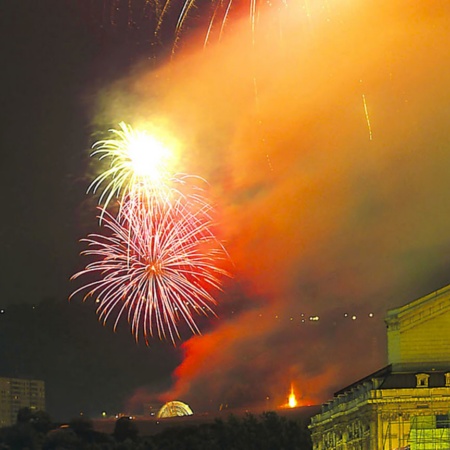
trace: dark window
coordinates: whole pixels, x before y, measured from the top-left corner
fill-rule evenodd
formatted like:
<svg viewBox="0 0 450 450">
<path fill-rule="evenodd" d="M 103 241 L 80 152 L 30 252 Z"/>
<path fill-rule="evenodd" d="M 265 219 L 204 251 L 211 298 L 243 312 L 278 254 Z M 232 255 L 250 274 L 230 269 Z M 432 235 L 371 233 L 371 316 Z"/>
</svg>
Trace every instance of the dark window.
<svg viewBox="0 0 450 450">
<path fill-rule="evenodd" d="M 436 415 L 436 428 L 450 428 L 450 420 L 449 415 Z"/>
</svg>

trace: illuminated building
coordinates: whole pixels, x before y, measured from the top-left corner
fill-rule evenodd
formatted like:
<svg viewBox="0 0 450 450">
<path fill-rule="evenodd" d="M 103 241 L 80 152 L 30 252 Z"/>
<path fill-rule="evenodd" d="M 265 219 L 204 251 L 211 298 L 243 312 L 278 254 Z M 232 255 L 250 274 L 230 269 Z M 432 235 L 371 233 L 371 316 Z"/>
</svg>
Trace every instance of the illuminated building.
<svg viewBox="0 0 450 450">
<path fill-rule="evenodd" d="M 346 387 L 335 394 L 332 400 L 322 406 L 321 412 L 312 417 L 310 426 L 314 450 L 334 449 L 340 450 L 441 450 L 450 448 L 450 303 L 450 285 L 399 308 L 388 311 L 386 319 L 388 346 L 388 366 Z"/>
<path fill-rule="evenodd" d="M 45 410 L 45 386 L 44 381 L 36 380 L 13 378 L 0 378 L 0 428 L 15 424 L 17 420 L 17 414 L 20 409 L 27 407 L 34 411 L 41 410 Z"/>
<path fill-rule="evenodd" d="M 178 417 L 183 416 L 188 416 L 193 415 L 191 408 L 186 404 L 182 402 L 178 401 L 170 401 L 165 404 L 159 411 L 157 415 L 158 418 Z"/>
</svg>

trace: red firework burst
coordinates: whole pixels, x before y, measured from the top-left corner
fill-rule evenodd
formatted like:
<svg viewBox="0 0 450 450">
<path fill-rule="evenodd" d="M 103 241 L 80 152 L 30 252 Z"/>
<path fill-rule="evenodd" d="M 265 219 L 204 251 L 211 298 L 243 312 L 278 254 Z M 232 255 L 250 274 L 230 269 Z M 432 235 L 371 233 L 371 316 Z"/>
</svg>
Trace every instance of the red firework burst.
<svg viewBox="0 0 450 450">
<path fill-rule="evenodd" d="M 92 257 L 93 261 L 87 264 L 85 269 L 75 274 L 72 278 L 92 276 L 97 279 L 77 289 L 70 297 L 82 292 L 86 292 L 84 299 L 93 296 L 99 304 L 97 312 L 104 323 L 115 314 L 115 329 L 121 316 L 126 312 L 134 335 L 137 341 L 141 331 L 146 341 L 156 333 L 160 339 L 169 337 L 174 343 L 176 337 L 180 338 L 177 323 L 184 321 L 193 333 L 200 333 L 193 316 L 200 314 L 214 314 L 212 308 L 216 302 L 209 290 L 220 290 L 220 277 L 229 275 L 226 270 L 218 266 L 218 262 L 228 260 L 226 250 L 212 232 L 211 206 L 204 203 L 193 202 L 182 196 L 172 202 L 160 202 L 152 196 L 145 199 L 128 196 L 121 206 L 120 214 L 116 217 L 102 210 L 103 218 L 102 226 L 107 234 L 91 234 L 84 240 L 89 246 L 82 254 Z"/>
</svg>

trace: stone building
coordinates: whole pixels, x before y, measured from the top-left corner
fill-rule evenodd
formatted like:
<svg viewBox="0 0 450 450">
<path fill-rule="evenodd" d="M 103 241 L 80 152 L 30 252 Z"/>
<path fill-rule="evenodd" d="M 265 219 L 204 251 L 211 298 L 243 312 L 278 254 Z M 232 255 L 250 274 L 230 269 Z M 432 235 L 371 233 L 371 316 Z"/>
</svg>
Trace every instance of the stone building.
<svg viewBox="0 0 450 450">
<path fill-rule="evenodd" d="M 450 449 L 450 285 L 399 308 L 388 311 L 386 319 L 388 347 L 388 365 L 337 392 L 331 400 L 322 406 L 321 412 L 312 417 L 310 426 L 314 450 L 336 449 L 343 450 L 439 450 Z"/>
<path fill-rule="evenodd" d="M 29 407 L 32 411 L 45 410 L 45 386 L 44 381 L 36 380 L 13 378 L 0 378 L 0 428 L 16 423 L 18 411 L 22 408 Z"/>
</svg>

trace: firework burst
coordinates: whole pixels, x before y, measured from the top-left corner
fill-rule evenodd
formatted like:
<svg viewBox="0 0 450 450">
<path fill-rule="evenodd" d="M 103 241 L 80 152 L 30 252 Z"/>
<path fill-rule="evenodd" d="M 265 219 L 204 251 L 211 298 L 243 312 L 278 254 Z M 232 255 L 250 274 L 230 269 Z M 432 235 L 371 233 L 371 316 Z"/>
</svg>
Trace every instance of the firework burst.
<svg viewBox="0 0 450 450">
<path fill-rule="evenodd" d="M 126 314 L 137 341 L 142 330 L 146 343 L 155 333 L 160 339 L 169 338 L 173 342 L 179 337 L 178 324 L 184 321 L 193 333 L 200 333 L 193 316 L 200 314 L 214 314 L 212 308 L 216 303 L 209 290 L 220 289 L 220 277 L 228 275 L 227 271 L 217 266 L 217 262 L 228 258 L 222 245 L 212 233 L 211 207 L 204 203 L 192 202 L 182 196 L 172 203 L 161 202 L 156 198 L 148 197 L 144 200 L 127 196 L 122 206 L 120 215 L 115 218 L 104 210 L 103 226 L 107 235 L 91 234 L 84 241 L 89 245 L 83 254 L 94 258 L 84 270 L 74 275 L 72 279 L 89 276 L 97 279 L 76 290 L 71 297 L 81 292 L 86 292 L 84 299 L 93 296 L 98 304 L 97 313 L 104 323 L 112 316 L 116 316 L 114 326 L 115 330 L 122 315 Z"/>
<path fill-rule="evenodd" d="M 118 130 L 114 129 L 108 130 L 113 134 L 113 138 L 99 141 L 94 143 L 91 157 L 96 157 L 100 160 L 105 160 L 109 161 L 109 167 L 100 174 L 89 186 L 88 191 L 96 192 L 103 187 L 99 202 L 106 209 L 113 198 L 121 196 L 123 200 L 128 194 L 146 191 L 153 195 L 162 187 L 166 185 L 168 175 L 166 166 L 169 153 L 166 147 L 159 141 L 143 132 L 134 130 L 130 125 L 121 122 Z"/>
<path fill-rule="evenodd" d="M 95 178 L 88 188 L 88 192 L 99 193 L 99 203 L 103 210 L 99 217 L 101 222 L 104 213 L 115 197 L 120 199 L 119 205 L 130 203 L 124 201 L 125 197 L 145 202 L 145 198 L 157 199 L 161 202 L 171 202 L 173 197 L 179 197 L 184 192 L 189 192 L 190 201 L 196 201 L 203 205 L 204 201 L 201 188 L 196 181 L 205 181 L 199 177 L 183 174 L 175 174 L 170 170 L 176 163 L 176 158 L 172 146 L 143 131 L 136 130 L 126 123 L 121 122 L 118 129 L 109 129 L 113 135 L 111 139 L 100 140 L 93 145 L 91 156 L 108 163 L 106 168 L 100 175 Z"/>
</svg>

